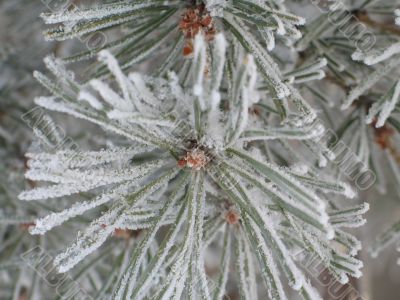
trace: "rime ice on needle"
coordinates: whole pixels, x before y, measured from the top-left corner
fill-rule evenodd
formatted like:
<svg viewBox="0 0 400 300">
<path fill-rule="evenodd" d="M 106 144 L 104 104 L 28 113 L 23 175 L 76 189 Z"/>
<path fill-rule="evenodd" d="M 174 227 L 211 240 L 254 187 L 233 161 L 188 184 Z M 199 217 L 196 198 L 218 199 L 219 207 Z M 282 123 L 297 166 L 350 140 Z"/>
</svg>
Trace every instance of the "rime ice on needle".
<svg viewBox="0 0 400 300">
<path fill-rule="evenodd" d="M 389 58 L 399 53 L 400 53 L 400 42 L 399 42 L 392 44 L 387 47 L 383 49 L 378 49 L 380 50 L 374 49 L 370 52 L 372 53 L 365 53 L 358 51 L 352 54 L 352 59 L 359 61 L 360 61 L 362 60 L 365 64 L 370 65 L 374 65 L 388 59 Z"/>
</svg>

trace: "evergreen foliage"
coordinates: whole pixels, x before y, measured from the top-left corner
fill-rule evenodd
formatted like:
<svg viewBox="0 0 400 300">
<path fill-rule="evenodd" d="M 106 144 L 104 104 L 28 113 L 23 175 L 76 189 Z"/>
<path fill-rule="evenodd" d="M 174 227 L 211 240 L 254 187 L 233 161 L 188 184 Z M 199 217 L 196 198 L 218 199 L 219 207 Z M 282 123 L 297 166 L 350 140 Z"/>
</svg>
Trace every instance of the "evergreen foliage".
<svg viewBox="0 0 400 300">
<path fill-rule="evenodd" d="M 351 229 L 363 226 L 370 206 L 364 199 L 365 191 L 374 189 L 391 197 L 399 196 L 386 193 L 391 179 L 400 184 L 398 143 L 400 84 L 400 5 L 394 1 L 367 0 L 363 1 L 193 0 L 117 0 L 55 6 L 49 1 L 42 1 L 46 7 L 19 0 L 12 5 L 0 0 L 0 17 L 42 18 L 35 26 L 24 26 L 20 34 L 9 32 L 14 39 L 9 48 L 1 48 L 0 101 L 0 147 L 1 167 L 0 205 L 0 299 L 61 299 L 73 292 L 71 287 L 60 287 L 62 279 L 80 287 L 72 299 L 219 299 L 237 295 L 242 299 L 323 299 L 315 274 L 308 273 L 308 261 L 317 261 L 340 285 L 362 276 L 360 232 Z M 399 242 L 399 222 L 379 236 L 368 250 L 375 257 L 391 244 Z M 40 268 L 40 254 L 52 259 L 46 268 Z M 52 266 L 55 280 L 40 272 Z M 41 42 L 41 30 L 47 42 Z M 25 59 L 31 53 L 35 59 Z"/>
</svg>

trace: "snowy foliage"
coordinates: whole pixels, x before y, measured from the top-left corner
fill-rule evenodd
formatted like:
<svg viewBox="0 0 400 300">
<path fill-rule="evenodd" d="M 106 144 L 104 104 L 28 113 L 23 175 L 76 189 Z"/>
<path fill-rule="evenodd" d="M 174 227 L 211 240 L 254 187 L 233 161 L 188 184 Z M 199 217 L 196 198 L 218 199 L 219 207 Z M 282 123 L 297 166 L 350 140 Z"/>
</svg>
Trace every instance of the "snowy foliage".
<svg viewBox="0 0 400 300">
<path fill-rule="evenodd" d="M 352 287 L 355 278 L 361 278 L 365 248 L 375 257 L 400 240 L 399 221 L 379 235 L 371 237 L 365 215 L 370 208 L 373 212 L 379 204 L 371 202 L 372 187 L 365 192 L 360 174 L 372 174 L 377 192 L 385 194 L 400 184 L 399 120 L 400 78 L 400 8 L 395 0 L 351 1 L 259 0 L 147 0 L 73 1 L 66 6 L 50 1 L 0 1 L 0 64 L 0 298 L 17 300 L 69 298 L 71 291 L 57 285 L 61 279 L 80 288 L 74 299 L 293 299 L 322 299 L 330 288 L 318 285 L 319 275 Z M 323 273 L 310 273 L 310 262 L 316 262 Z M 361 247 L 361 240 L 376 239 L 371 247 Z M 45 267 L 38 264 L 41 254 L 51 261 Z M 398 198 L 398 193 L 387 194 L 383 200 Z M 382 215 L 379 224 L 389 219 Z"/>
<path fill-rule="evenodd" d="M 339 239 L 345 248 L 339 249 L 333 240 L 343 228 L 363 225 L 362 214 L 367 210 L 367 206 L 330 211 L 325 193 L 353 196 L 346 184 L 325 181 L 308 174 L 296 175 L 254 153 L 262 143 L 251 146 L 247 142 L 275 139 L 311 140 L 324 132 L 322 127 L 309 125 L 311 129 L 297 128 L 292 124 L 263 127 L 261 120 L 251 120 L 249 110 L 257 96 L 257 72 L 253 57 L 247 55 L 234 71 L 232 81 L 231 109 L 221 112 L 219 103 L 226 95 L 219 93 L 226 82 L 223 78 L 226 44 L 222 35 L 217 35 L 213 51 L 215 54 L 206 74 L 205 41 L 201 35 L 197 35 L 194 42 L 194 55 L 191 76 L 192 88 L 182 88 L 173 72 L 167 79 L 143 76 L 137 73 L 123 74 L 114 57 L 107 51 L 99 52 L 99 58 L 109 69 L 115 79 L 117 88 L 102 80 L 95 80 L 80 86 L 58 60 L 50 57 L 45 62 L 59 84 L 41 73 L 35 73 L 36 78 L 54 94 L 49 97 L 39 97 L 35 101 L 38 105 L 95 123 L 107 131 L 121 135 L 129 140 L 132 146 L 86 152 L 61 150 L 55 153 L 29 153 L 27 179 L 52 183 L 20 193 L 20 199 L 29 201 L 74 195 L 90 191 L 98 195 L 87 201 L 77 202 L 69 208 L 38 219 L 30 230 L 32 234 L 42 234 L 97 207 L 105 205 L 103 213 L 78 234 L 75 242 L 56 257 L 54 262 L 61 272 L 69 270 L 98 248 L 118 229 L 147 229 L 132 255 L 123 275 L 116 281 L 114 299 L 141 298 L 154 293 L 162 298 L 179 297 L 185 293 L 208 299 L 213 295 L 203 266 L 208 243 L 222 232 L 224 239 L 221 275 L 216 295 L 224 295 L 231 250 L 235 243 L 239 252 L 237 265 L 239 275 L 254 255 L 261 268 L 252 268 L 251 272 L 260 272 L 270 297 L 274 299 L 286 299 L 280 269 L 291 287 L 300 291 L 305 298 L 315 294 L 294 256 L 296 240 L 304 252 L 315 254 L 342 283 L 348 282 L 348 275 L 359 277 L 362 263 L 353 257 L 357 250 L 344 240 Z M 165 225 L 167 233 L 161 241 L 150 265 L 146 266 L 145 259 L 157 233 Z M 251 295 L 256 273 L 238 277 L 243 295 Z M 168 274 L 160 283 L 154 280 L 161 271 Z M 207 232 L 208 224 L 213 224 L 211 233 Z M 225 217 L 230 214 L 237 214 L 237 218 Z"/>
<path fill-rule="evenodd" d="M 305 24 L 305 19 L 282 10 L 277 5 L 251 0 L 219 1 L 208 1 L 204 4 L 193 5 L 189 3 L 194 1 L 161 1 L 155 0 L 136 3 L 128 3 L 121 1 L 99 5 L 95 8 L 87 8 L 67 11 L 44 13 L 41 16 L 47 24 L 57 24 L 57 26 L 48 30 L 45 34 L 47 39 L 61 41 L 89 34 L 97 33 L 103 35 L 117 25 L 130 24 L 119 39 L 106 42 L 100 47 L 63 59 L 67 62 L 75 62 L 93 57 L 101 50 L 108 49 L 114 52 L 123 70 L 127 69 L 160 53 L 164 57 L 162 65 L 158 68 L 157 73 L 164 74 L 171 68 L 184 67 L 186 63 L 183 57 L 193 55 L 193 44 L 195 35 L 199 32 L 204 32 L 208 41 L 212 41 L 216 33 L 224 28 L 225 34 L 237 44 L 253 54 L 263 76 L 279 99 L 288 95 L 288 90 L 280 81 L 275 73 L 279 73 L 278 67 L 271 56 L 263 47 L 261 43 L 266 43 L 269 51 L 275 48 L 275 36 L 281 36 L 291 40 L 299 39 L 301 34 L 297 27 Z M 92 72 L 96 77 L 107 73 L 107 69 L 97 69 Z M 157 38 L 150 38 L 152 33 L 157 33 Z M 153 15 L 155 10 L 159 15 Z"/>
</svg>

